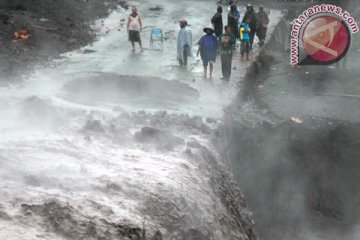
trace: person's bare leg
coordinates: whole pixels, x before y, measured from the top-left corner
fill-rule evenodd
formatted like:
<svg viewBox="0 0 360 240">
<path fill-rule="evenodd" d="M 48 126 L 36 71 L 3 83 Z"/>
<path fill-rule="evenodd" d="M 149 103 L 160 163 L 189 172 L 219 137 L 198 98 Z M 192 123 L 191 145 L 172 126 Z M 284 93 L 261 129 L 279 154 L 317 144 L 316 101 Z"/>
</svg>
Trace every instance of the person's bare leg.
<svg viewBox="0 0 360 240">
<path fill-rule="evenodd" d="M 212 79 L 213 67 L 213 63 L 210 63 L 210 79 Z"/>
<path fill-rule="evenodd" d="M 249 54 L 252 48 L 250 44 L 250 46 L 248 45 L 246 49 L 246 60 L 249 60 Z"/>
<path fill-rule="evenodd" d="M 204 65 L 204 78 L 207 78 L 207 65 Z"/>
<path fill-rule="evenodd" d="M 135 51 L 135 44 L 132 40 L 131 45 L 132 43 L 132 51 Z"/>
<path fill-rule="evenodd" d="M 142 42 L 139 42 L 139 46 L 141 51 L 143 51 Z"/>
</svg>

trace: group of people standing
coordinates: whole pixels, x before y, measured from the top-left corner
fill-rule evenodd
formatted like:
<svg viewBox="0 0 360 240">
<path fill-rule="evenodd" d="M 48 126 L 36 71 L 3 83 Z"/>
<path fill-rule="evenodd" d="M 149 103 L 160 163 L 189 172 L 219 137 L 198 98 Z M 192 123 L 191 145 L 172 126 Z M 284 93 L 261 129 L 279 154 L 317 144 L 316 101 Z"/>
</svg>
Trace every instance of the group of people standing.
<svg viewBox="0 0 360 240">
<path fill-rule="evenodd" d="M 236 41 L 240 40 L 240 46 L 241 60 L 246 54 L 246 59 L 249 60 L 249 53 L 252 49 L 254 41 L 255 33 L 258 38 L 260 47 L 264 44 L 267 30 L 267 26 L 269 22 L 268 15 L 262 6 L 257 14 L 251 4 L 247 5 L 244 17 L 240 21 L 240 12 L 234 0 L 228 0 L 229 6 L 228 11 L 227 26 L 223 25 L 223 6 L 218 6 L 216 14 L 211 19 L 212 26 L 202 29 L 205 33 L 197 43 L 198 47 L 197 56 L 201 56 L 204 69 L 204 77 L 207 78 L 209 68 L 209 77 L 212 78 L 213 68 L 218 51 L 220 53 L 223 79 L 228 81 L 231 75 L 233 52 L 235 48 Z M 188 57 L 193 55 L 192 50 L 192 36 L 191 31 L 187 29 L 188 22 L 184 19 L 179 19 L 180 28 L 177 39 L 177 58 L 180 65 L 186 67 L 188 62 Z M 141 50 L 143 49 L 141 44 L 140 33 L 142 29 L 142 23 L 135 6 L 132 6 L 132 13 L 128 16 L 127 28 L 129 35 L 129 41 L 132 43 L 133 51 L 135 51 L 135 42 L 138 42 Z"/>
<path fill-rule="evenodd" d="M 223 80 L 229 80 L 231 75 L 233 53 L 236 41 L 240 40 L 240 46 L 241 60 L 246 56 L 246 60 L 249 60 L 249 52 L 252 50 L 254 41 L 255 35 L 259 38 L 259 45 L 264 46 L 269 18 L 263 7 L 261 6 L 258 13 L 256 13 L 252 5 L 247 5 L 244 17 L 240 21 L 240 12 L 235 2 L 230 0 L 228 12 L 227 25 L 224 27 L 222 14 L 223 12 L 223 6 L 218 6 L 216 14 L 211 19 L 212 26 L 203 28 L 205 34 L 197 43 L 199 47 L 197 52 L 197 56 L 200 55 L 204 66 L 204 77 L 207 78 L 209 69 L 209 77 L 212 79 L 213 67 L 218 51 L 220 52 Z M 185 20 L 180 20 L 180 30 L 178 38 L 178 59 L 181 66 L 186 66 L 186 57 L 191 55 L 191 32 L 186 29 L 187 24 Z"/>
</svg>

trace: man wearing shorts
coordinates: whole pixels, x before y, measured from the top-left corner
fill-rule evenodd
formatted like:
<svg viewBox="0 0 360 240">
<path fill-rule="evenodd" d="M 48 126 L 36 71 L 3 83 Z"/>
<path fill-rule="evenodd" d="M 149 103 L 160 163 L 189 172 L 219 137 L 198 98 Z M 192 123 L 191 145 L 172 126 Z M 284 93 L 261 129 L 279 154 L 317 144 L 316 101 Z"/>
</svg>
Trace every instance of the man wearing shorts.
<svg viewBox="0 0 360 240">
<path fill-rule="evenodd" d="M 140 47 L 141 51 L 143 51 L 142 44 L 140 36 L 140 32 L 142 31 L 142 24 L 140 16 L 138 15 L 137 8 L 136 6 L 132 6 L 132 12 L 128 17 L 127 25 L 127 29 L 129 36 L 129 41 L 131 42 L 132 46 L 132 51 L 135 51 L 135 42 L 138 42 Z"/>
</svg>

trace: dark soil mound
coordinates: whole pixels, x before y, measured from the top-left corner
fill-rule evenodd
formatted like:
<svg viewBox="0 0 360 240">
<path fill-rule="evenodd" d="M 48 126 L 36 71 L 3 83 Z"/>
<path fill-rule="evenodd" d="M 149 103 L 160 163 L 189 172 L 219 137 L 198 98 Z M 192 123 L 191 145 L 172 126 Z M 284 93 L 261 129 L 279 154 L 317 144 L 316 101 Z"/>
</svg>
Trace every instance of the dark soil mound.
<svg viewBox="0 0 360 240">
<path fill-rule="evenodd" d="M 95 0 L 70 0 L 58 1 L 54 0 L 44 1 L 38 0 L 26 1 L 16 0 L 12 1 L 6 0 L 0 0 L 0 41 L 2 45 L 0 49 L 0 78 L 3 82 L 5 78 L 20 76 L 26 69 L 31 69 L 35 64 L 45 62 L 61 53 L 71 50 L 76 49 L 93 41 L 95 36 L 90 27 L 91 22 L 108 14 L 110 10 L 120 6 L 127 7 L 125 0 L 113 0 L 109 1 Z M 30 39 L 25 41 L 21 40 L 13 42 L 13 33 L 17 31 L 24 26 L 29 31 Z"/>
</svg>

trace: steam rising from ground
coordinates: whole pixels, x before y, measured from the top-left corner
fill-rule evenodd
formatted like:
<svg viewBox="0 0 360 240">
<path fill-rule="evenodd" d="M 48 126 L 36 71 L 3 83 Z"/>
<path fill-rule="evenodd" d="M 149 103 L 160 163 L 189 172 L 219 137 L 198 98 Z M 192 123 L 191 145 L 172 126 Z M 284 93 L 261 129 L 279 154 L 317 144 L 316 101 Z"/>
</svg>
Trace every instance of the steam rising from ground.
<svg viewBox="0 0 360 240">
<path fill-rule="evenodd" d="M 201 117 L 190 117 L 185 114 L 169 114 L 165 112 L 148 113 L 144 112 L 130 113 L 124 110 L 118 102 L 130 101 L 134 96 L 147 94 L 156 103 L 173 106 L 196 100 L 199 94 L 195 89 L 176 81 L 170 82 L 156 78 L 126 77 L 104 73 L 100 89 L 98 77 L 71 81 L 58 88 L 60 82 L 48 83 L 43 93 L 40 80 L 36 83 L 25 83 L 24 89 L 4 88 L 3 98 L 13 97 L 11 103 L 4 103 L 2 125 L 3 134 L 0 140 L 0 186 L 2 190 L 0 210 L 0 224 L 5 227 L 0 230 L 0 236 L 9 239 L 36 239 L 40 237 L 46 239 L 211 239 L 257 239 L 245 201 L 229 177 L 223 161 L 210 144 L 210 138 L 218 123 L 215 119 L 206 124 Z M 156 94 L 154 90 L 162 87 L 175 93 L 171 97 L 168 93 Z M 34 95 L 28 96 L 26 89 L 32 89 Z M 182 96 L 177 96 L 176 92 L 181 92 Z"/>
<path fill-rule="evenodd" d="M 359 187 L 357 183 L 360 178 L 359 171 L 359 121 L 360 113 L 357 99 L 339 95 L 344 94 L 360 95 L 359 80 L 354 76 L 358 75 L 359 36 L 355 34 L 352 48 L 347 58 L 346 68 L 342 68 L 342 61 L 339 66 L 325 67 L 303 67 L 290 69 L 287 64 L 288 53 L 283 53 L 284 46 L 279 46 L 279 41 L 273 41 L 270 46 L 273 51 L 280 47 L 278 55 L 262 56 L 254 68 L 258 74 L 250 74 L 248 79 L 251 90 L 246 96 L 248 101 L 241 99 L 229 109 L 226 124 L 234 172 L 253 212 L 261 237 L 268 239 L 311 239 L 352 240 L 359 239 L 359 209 L 358 205 Z M 303 123 L 297 123 L 290 120 L 294 116 L 300 118 Z M 325 96 L 318 93 L 339 93 L 338 96 Z M 358 8 L 358 3 L 354 3 L 353 11 Z M 286 30 L 286 26 L 279 27 Z"/>
</svg>

